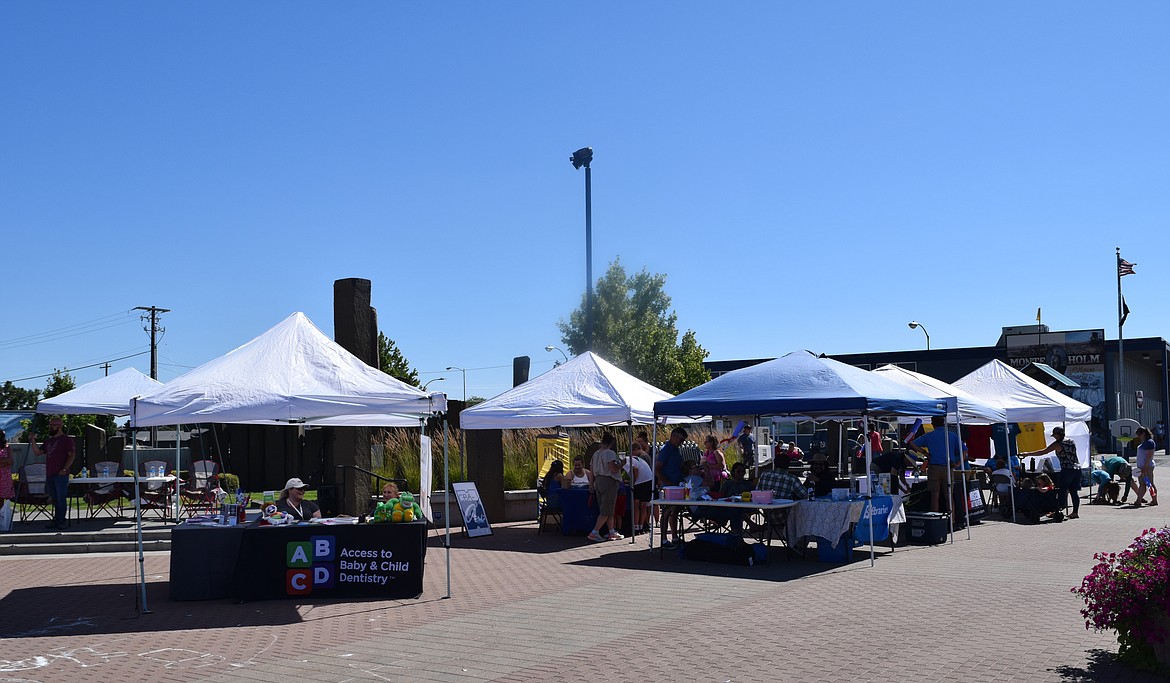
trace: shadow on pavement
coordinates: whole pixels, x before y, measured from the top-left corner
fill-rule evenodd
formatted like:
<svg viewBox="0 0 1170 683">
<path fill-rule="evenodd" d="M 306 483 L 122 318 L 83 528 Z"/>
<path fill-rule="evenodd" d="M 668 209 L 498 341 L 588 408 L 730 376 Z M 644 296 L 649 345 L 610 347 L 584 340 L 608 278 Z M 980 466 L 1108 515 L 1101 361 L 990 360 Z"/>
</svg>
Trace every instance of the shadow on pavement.
<svg viewBox="0 0 1170 683">
<path fill-rule="evenodd" d="M 657 547 L 651 552 L 643 544 L 626 552 L 611 552 L 600 556 L 568 563 L 584 566 L 673 573 L 700 576 L 718 576 L 781 582 L 795 580 L 832 571 L 870 569 L 868 548 L 855 550 L 852 561 L 843 563 L 818 562 L 815 547 L 805 551 L 805 557 L 796 556 L 786 557 L 786 550 L 778 545 L 770 548 L 767 563 L 744 566 L 682 559 L 677 550 L 667 550 L 662 558 Z M 880 563 L 890 550 L 876 552 L 875 562 Z"/>
<path fill-rule="evenodd" d="M 563 535 L 555 530 L 538 534 L 534 522 L 525 522 L 494 526 L 492 535 L 471 538 L 464 535 L 461 528 L 457 531 L 452 527 L 451 540 L 452 548 L 539 554 L 553 553 L 580 548 L 590 544 L 583 535 Z M 428 543 L 429 548 L 442 547 L 443 535 L 441 530 L 437 535 L 432 531 Z M 639 542 L 644 542 L 644 536 L 639 536 Z"/>
<path fill-rule="evenodd" d="M 1105 650 L 1095 649 L 1087 653 L 1087 662 L 1083 667 L 1067 666 L 1058 666 L 1053 669 L 1054 673 L 1060 675 L 1063 680 L 1072 683 L 1088 683 L 1100 681 L 1128 681 L 1138 683 L 1168 680 L 1165 676 L 1149 672 L 1135 670 L 1117 659 L 1113 653 Z"/>
<path fill-rule="evenodd" d="M 244 603 L 222 600 L 175 602 L 169 599 L 169 583 L 164 581 L 147 582 L 147 604 L 151 613 L 138 614 L 138 588 L 130 578 L 127 582 L 27 588 L 15 590 L 0 600 L 0 613 L 10 617 L 0 621 L 0 638 L 30 638 L 103 634 L 141 633 L 180 630 L 289 625 L 305 621 L 299 608 L 304 605 L 333 604 L 335 600 L 278 600 Z M 389 601 L 385 600 L 346 600 L 350 604 L 361 605 L 346 614 L 380 611 L 415 605 L 433 600 L 426 598 L 418 600 Z"/>
</svg>

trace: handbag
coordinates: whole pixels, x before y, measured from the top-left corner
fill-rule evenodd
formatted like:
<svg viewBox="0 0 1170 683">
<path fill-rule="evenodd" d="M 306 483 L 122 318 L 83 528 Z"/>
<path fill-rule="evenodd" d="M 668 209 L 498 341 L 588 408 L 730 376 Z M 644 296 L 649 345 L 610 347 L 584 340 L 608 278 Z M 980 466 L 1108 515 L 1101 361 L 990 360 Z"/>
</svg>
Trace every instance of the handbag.
<svg viewBox="0 0 1170 683">
<path fill-rule="evenodd" d="M 10 532 L 12 527 L 14 506 L 10 500 L 4 500 L 2 505 L 0 505 L 0 532 Z"/>
</svg>

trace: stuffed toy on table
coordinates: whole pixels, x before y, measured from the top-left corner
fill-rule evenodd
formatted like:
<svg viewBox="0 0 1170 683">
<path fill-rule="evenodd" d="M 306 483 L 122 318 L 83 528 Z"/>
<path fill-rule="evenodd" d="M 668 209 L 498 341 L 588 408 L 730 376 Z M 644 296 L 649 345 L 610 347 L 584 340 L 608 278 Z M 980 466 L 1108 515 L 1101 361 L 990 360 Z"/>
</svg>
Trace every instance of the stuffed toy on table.
<svg viewBox="0 0 1170 683">
<path fill-rule="evenodd" d="M 373 521 L 377 523 L 393 523 L 410 522 L 422 518 L 421 508 L 415 501 L 413 494 L 407 492 L 398 497 L 378 505 L 375 510 Z"/>
</svg>

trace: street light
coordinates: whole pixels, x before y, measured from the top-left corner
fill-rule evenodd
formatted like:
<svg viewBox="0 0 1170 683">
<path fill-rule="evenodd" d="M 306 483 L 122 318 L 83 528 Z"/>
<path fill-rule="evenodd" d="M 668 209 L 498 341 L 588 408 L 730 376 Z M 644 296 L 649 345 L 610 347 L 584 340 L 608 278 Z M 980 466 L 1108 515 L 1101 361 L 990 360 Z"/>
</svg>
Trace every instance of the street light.
<svg viewBox="0 0 1170 683">
<path fill-rule="evenodd" d="M 461 419 L 460 422 L 461 459 L 462 479 L 467 480 L 466 467 L 466 431 L 462 428 Z M 466 409 L 467 398 L 466 383 L 466 369 L 455 366 L 447 366 L 446 371 L 458 370 L 462 373 L 463 387 L 463 409 Z"/>
<path fill-rule="evenodd" d="M 587 289 L 586 313 L 585 350 L 592 350 L 593 332 L 593 303 L 591 241 L 591 173 L 590 166 L 593 156 L 592 147 L 586 147 L 577 150 L 571 155 L 570 160 L 575 169 L 585 168 L 585 212 L 586 234 L 586 267 Z"/>
<path fill-rule="evenodd" d="M 907 324 L 910 329 L 916 329 L 920 328 L 925 335 L 926 339 L 926 350 L 929 351 L 930 349 L 930 336 L 925 326 L 917 321 L 912 321 Z"/>
<path fill-rule="evenodd" d="M 553 345 L 549 345 L 545 347 L 546 352 L 551 352 L 555 350 L 560 352 L 564 358 L 564 362 L 569 362 L 566 353 L 560 348 Z"/>
<path fill-rule="evenodd" d="M 422 390 L 425 391 L 429 384 L 438 381 L 444 381 L 447 379 L 444 377 L 439 377 L 427 381 L 422 387 Z"/>
</svg>

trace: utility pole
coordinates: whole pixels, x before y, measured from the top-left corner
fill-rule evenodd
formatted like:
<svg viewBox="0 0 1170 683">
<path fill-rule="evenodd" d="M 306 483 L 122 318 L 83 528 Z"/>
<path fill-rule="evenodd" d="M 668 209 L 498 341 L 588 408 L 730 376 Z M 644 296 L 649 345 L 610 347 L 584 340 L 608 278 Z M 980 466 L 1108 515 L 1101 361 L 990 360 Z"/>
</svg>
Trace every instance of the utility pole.
<svg viewBox="0 0 1170 683">
<path fill-rule="evenodd" d="M 109 377 L 108 376 L 110 367 L 111 367 L 111 363 L 107 361 L 99 366 L 99 367 L 103 368 L 105 376 Z"/>
<path fill-rule="evenodd" d="M 151 353 L 150 368 L 150 378 L 157 380 L 157 335 L 161 332 L 165 332 L 164 328 L 159 327 L 159 321 L 158 316 L 162 313 L 170 312 L 170 309 L 162 309 L 154 306 L 148 307 L 143 307 L 139 306 L 134 309 L 149 312 L 150 326 L 143 329 L 150 333 L 150 349 Z M 143 316 L 144 321 L 147 318 Z"/>
<path fill-rule="evenodd" d="M 158 334 L 166 330 L 159 326 L 158 316 L 162 313 L 170 312 L 170 309 L 162 309 L 154 306 L 146 307 L 139 306 L 134 309 L 149 312 L 150 325 L 144 330 L 150 333 L 150 350 L 151 354 L 150 367 L 150 378 L 157 380 L 157 344 Z M 158 432 L 157 427 L 152 427 L 150 431 L 151 435 L 151 447 L 157 446 L 157 438 Z M 179 439 L 179 429 L 176 425 L 176 444 Z M 178 462 L 175 469 L 178 470 Z M 143 316 L 144 321 L 147 316 Z"/>
</svg>

